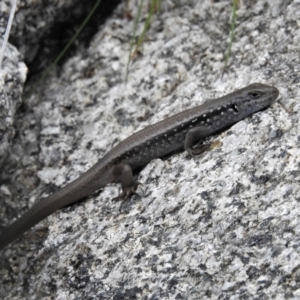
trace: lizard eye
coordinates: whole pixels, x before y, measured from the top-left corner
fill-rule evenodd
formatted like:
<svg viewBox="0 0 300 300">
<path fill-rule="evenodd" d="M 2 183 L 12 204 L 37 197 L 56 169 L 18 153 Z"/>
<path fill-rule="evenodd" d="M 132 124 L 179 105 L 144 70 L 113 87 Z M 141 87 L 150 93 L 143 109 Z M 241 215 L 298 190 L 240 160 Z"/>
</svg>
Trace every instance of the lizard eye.
<svg viewBox="0 0 300 300">
<path fill-rule="evenodd" d="M 249 91 L 249 96 L 254 99 L 254 98 L 258 98 L 261 94 L 260 92 L 256 91 L 251 91 L 250 93 Z"/>
</svg>

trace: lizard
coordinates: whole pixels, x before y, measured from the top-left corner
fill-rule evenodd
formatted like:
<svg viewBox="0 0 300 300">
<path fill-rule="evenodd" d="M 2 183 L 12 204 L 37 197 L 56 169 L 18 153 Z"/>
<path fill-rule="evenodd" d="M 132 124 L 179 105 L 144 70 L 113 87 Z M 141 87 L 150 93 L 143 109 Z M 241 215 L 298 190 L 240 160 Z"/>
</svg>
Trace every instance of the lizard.
<svg viewBox="0 0 300 300">
<path fill-rule="evenodd" d="M 0 251 L 36 224 L 61 208 L 71 204 L 89 195 L 110 183 L 120 182 L 122 190 L 120 195 L 112 200 L 124 199 L 122 203 L 135 193 L 140 182 L 134 180 L 133 171 L 148 164 L 153 159 L 158 158 L 184 148 L 190 156 L 198 155 L 207 150 L 207 146 L 194 147 L 205 138 L 228 128 L 239 121 L 271 105 L 277 99 L 279 92 L 277 88 L 259 83 L 255 83 L 216 99 L 207 101 L 203 104 L 176 114 L 141 130 L 133 134 L 108 151 L 96 164 L 76 179 L 47 197 L 41 199 L 11 225 L 4 229 L 0 235 Z"/>
</svg>

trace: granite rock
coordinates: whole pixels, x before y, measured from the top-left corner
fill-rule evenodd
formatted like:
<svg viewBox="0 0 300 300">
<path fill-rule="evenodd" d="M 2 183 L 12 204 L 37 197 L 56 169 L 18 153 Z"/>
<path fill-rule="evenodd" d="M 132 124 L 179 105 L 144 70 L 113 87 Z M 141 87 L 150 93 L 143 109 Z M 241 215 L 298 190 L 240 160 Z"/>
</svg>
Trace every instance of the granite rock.
<svg viewBox="0 0 300 300">
<path fill-rule="evenodd" d="M 81 48 L 48 78 L 26 102 L 26 107 L 19 112 L 15 125 L 17 134 L 6 166 L 2 173 L 1 198 L 1 224 L 5 226 L 40 199 L 74 179 L 90 167 L 113 146 L 137 130 L 171 115 L 254 82 L 260 82 L 276 86 L 280 91 L 280 99 L 269 108 L 240 122 L 221 134 L 208 139 L 212 150 L 190 160 L 185 152 L 175 154 L 165 160 L 155 159 L 136 175 L 142 184 L 138 191 L 143 198 L 132 197 L 119 213 L 119 203 L 110 201 L 120 192 L 120 186 L 112 184 L 84 200 L 56 212 L 1 252 L 0 279 L 0 297 L 10 299 L 296 299 L 300 297 L 299 278 L 300 252 L 299 215 L 300 188 L 299 83 L 300 1 L 276 1 L 276 7 L 268 0 L 241 1 L 237 14 L 236 33 L 228 68 L 223 72 L 230 27 L 231 9 L 228 1 L 186 1 L 165 1 L 161 11 L 155 15 L 143 45 L 131 65 L 127 85 L 124 82 L 128 51 L 134 20 L 128 17 L 128 11 L 134 16 L 138 9 L 132 1 L 122 3 L 94 37 L 88 48 Z M 146 4 L 138 27 L 141 32 L 147 9 Z"/>
<path fill-rule="evenodd" d="M 6 158 L 10 149 L 15 130 L 14 126 L 14 122 L 16 114 L 16 111 L 19 107 L 22 101 L 23 85 L 25 81 L 27 72 L 27 68 L 24 63 L 20 54 L 14 46 L 7 44 L 4 52 L 2 66 L 0 69 L 0 166 L 2 165 Z M 2 49 L 2 42 L 0 42 L 0 49 Z"/>
</svg>

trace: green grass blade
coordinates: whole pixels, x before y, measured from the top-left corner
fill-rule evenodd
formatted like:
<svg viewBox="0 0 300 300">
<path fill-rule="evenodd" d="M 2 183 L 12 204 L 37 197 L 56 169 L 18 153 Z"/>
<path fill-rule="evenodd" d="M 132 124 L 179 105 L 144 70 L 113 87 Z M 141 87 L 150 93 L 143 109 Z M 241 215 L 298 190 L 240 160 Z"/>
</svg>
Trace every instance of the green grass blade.
<svg viewBox="0 0 300 300">
<path fill-rule="evenodd" d="M 144 27 L 142 32 L 139 36 L 138 40 L 135 47 L 134 51 L 132 50 L 134 46 L 134 42 L 136 38 L 135 34 L 137 29 L 137 24 L 140 17 L 141 10 L 143 2 L 143 0 L 141 0 L 139 7 L 138 14 L 135 20 L 135 23 L 133 36 L 130 43 L 130 47 L 128 60 L 126 68 L 125 83 L 126 84 L 128 79 L 129 67 L 131 61 L 137 52 L 139 48 L 143 43 L 145 35 L 150 26 L 151 22 L 151 20 L 155 12 L 160 10 L 162 0 L 151 0 L 151 5 L 149 13 L 146 20 L 144 24 Z"/>
<path fill-rule="evenodd" d="M 126 67 L 125 81 L 125 85 L 127 83 L 129 70 L 129 66 L 131 61 L 132 51 L 135 42 L 136 34 L 137 29 L 139 20 L 140 19 L 141 11 L 143 4 L 144 0 L 141 0 L 139 4 L 138 11 L 138 12 L 135 19 L 134 26 L 133 34 L 131 39 L 130 42 L 129 52 L 128 59 Z"/>
<path fill-rule="evenodd" d="M 228 61 L 231 53 L 231 50 L 233 42 L 235 32 L 236 20 L 236 13 L 238 2 L 240 0 L 233 0 L 233 1 L 232 20 L 231 25 L 230 39 L 225 58 L 225 63 L 222 75 L 222 77 L 224 73 L 227 66 Z"/>
</svg>

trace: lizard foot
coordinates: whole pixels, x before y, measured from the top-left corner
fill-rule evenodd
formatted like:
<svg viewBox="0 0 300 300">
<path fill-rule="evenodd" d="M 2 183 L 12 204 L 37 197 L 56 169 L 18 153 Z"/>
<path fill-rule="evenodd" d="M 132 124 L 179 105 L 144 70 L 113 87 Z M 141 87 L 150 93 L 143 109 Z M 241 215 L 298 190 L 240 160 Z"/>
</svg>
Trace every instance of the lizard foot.
<svg viewBox="0 0 300 300">
<path fill-rule="evenodd" d="M 135 195 L 141 198 L 141 196 L 137 193 L 136 192 L 137 188 L 140 183 L 139 181 L 135 181 L 132 186 L 125 188 L 124 188 L 122 193 L 116 197 L 113 198 L 112 201 L 119 201 L 121 198 L 122 200 L 119 210 L 121 213 L 122 206 L 127 200 L 131 195 Z"/>
<path fill-rule="evenodd" d="M 208 144 L 204 145 L 202 145 L 198 147 L 194 148 L 191 148 L 187 150 L 189 155 L 192 157 L 199 155 L 204 152 L 208 150 L 210 147 L 210 145 Z"/>
</svg>

